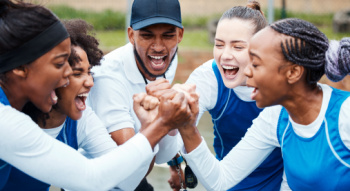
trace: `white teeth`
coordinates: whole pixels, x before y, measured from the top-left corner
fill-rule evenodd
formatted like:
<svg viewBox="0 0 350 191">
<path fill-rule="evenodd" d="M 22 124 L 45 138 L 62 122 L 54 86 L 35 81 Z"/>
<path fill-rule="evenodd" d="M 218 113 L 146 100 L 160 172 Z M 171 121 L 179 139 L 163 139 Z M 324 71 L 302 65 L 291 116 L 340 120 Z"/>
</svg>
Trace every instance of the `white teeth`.
<svg viewBox="0 0 350 191">
<path fill-rule="evenodd" d="M 162 59 L 166 56 L 150 56 L 151 58 L 156 59 Z"/>
<path fill-rule="evenodd" d="M 58 99 L 57 95 L 56 97 L 55 95 L 52 99 L 55 101 L 59 100 Z"/>
<path fill-rule="evenodd" d="M 79 94 L 78 97 L 87 97 L 88 95 L 88 93 L 81 93 L 83 94 Z"/>
<path fill-rule="evenodd" d="M 238 69 L 238 67 L 225 65 L 223 65 L 221 66 L 225 69 Z"/>
</svg>

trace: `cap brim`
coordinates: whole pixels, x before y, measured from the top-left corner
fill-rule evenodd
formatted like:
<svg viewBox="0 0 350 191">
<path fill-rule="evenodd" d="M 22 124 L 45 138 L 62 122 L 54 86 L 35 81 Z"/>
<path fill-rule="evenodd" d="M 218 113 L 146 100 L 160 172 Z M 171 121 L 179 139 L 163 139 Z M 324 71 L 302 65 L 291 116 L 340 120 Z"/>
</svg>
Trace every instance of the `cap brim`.
<svg viewBox="0 0 350 191">
<path fill-rule="evenodd" d="M 135 30 L 138 30 L 142 28 L 144 28 L 151 25 L 158 24 L 168 24 L 173 25 L 180 28 L 183 28 L 182 24 L 179 22 L 172 19 L 160 17 L 153 17 L 155 18 L 151 18 L 143 20 L 133 24 L 133 25 L 130 26 Z"/>
</svg>

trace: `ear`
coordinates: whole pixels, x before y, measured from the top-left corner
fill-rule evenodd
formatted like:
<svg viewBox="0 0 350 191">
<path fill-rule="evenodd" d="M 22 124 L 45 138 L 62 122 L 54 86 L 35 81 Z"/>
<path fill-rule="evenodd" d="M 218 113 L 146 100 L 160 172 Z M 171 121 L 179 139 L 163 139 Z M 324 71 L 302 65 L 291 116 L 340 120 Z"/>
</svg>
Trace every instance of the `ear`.
<svg viewBox="0 0 350 191">
<path fill-rule="evenodd" d="M 180 43 L 182 41 L 184 32 L 184 28 L 177 28 L 178 32 L 178 43 Z"/>
<path fill-rule="evenodd" d="M 135 45 L 134 38 L 134 33 L 135 31 L 130 27 L 129 26 L 127 30 L 128 34 L 128 38 L 129 42 L 133 45 Z"/>
<path fill-rule="evenodd" d="M 26 78 L 28 73 L 28 68 L 23 65 L 21 66 L 20 66 L 12 70 L 12 73 L 17 76 L 22 78 Z"/>
<path fill-rule="evenodd" d="M 297 64 L 292 64 L 286 74 L 287 76 L 287 80 L 289 84 L 293 84 L 300 80 L 301 79 L 303 75 L 305 70 L 304 67 Z"/>
</svg>

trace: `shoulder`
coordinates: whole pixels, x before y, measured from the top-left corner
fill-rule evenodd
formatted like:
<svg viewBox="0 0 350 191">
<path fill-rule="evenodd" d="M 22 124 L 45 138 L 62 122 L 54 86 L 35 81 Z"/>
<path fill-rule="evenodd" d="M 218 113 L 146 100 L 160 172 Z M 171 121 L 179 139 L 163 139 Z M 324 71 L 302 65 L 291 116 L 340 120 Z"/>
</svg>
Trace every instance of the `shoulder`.
<svg viewBox="0 0 350 191">
<path fill-rule="evenodd" d="M 212 84 L 217 83 L 217 78 L 216 80 L 215 74 L 212 68 L 212 65 L 213 59 L 211 59 L 196 68 L 190 75 L 186 83 L 191 83 L 202 80 L 207 82 L 208 83 Z"/>
</svg>

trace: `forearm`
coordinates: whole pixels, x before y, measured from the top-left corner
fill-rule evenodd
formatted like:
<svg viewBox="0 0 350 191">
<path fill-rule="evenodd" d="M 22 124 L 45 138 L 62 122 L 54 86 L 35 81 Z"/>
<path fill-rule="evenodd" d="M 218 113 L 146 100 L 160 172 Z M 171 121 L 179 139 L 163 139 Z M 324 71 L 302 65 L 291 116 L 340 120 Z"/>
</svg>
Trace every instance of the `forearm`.
<svg viewBox="0 0 350 191">
<path fill-rule="evenodd" d="M 222 161 L 218 161 L 208 148 L 204 140 L 195 150 L 188 154 L 183 154 L 188 164 L 192 169 L 197 176 L 199 180 L 207 190 L 226 190 L 236 185 L 252 172 L 258 166 L 262 163 L 269 154 L 273 151 L 274 147 L 255 147 L 248 143 L 242 141 L 235 146 L 227 155 Z"/>
<path fill-rule="evenodd" d="M 202 141 L 201 135 L 200 134 L 197 128 L 193 126 L 191 126 L 187 128 L 186 127 L 178 129 L 181 135 L 185 148 L 187 153 L 189 153 L 199 146 Z"/>
<path fill-rule="evenodd" d="M 170 127 L 167 127 L 163 126 L 162 119 L 160 118 L 156 118 L 152 123 L 145 128 L 141 128 L 140 133 L 144 135 L 146 137 L 150 144 L 153 149 L 157 144 L 169 131 Z"/>
</svg>

